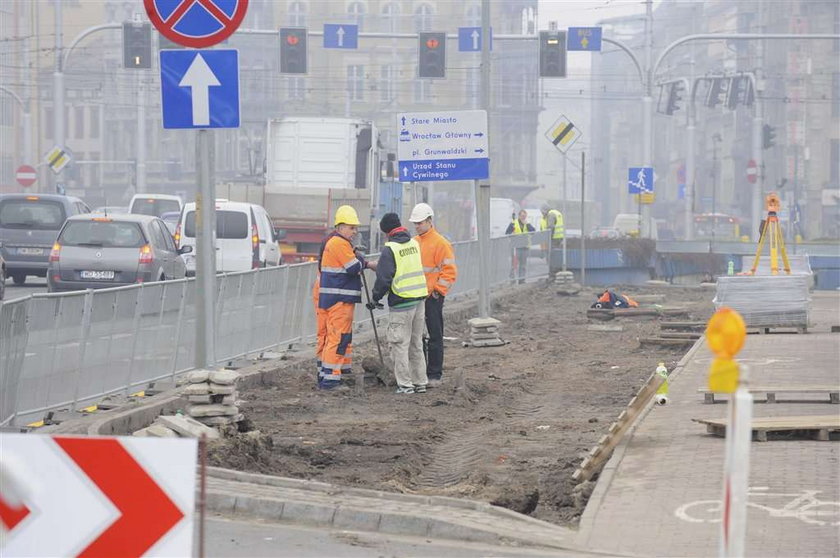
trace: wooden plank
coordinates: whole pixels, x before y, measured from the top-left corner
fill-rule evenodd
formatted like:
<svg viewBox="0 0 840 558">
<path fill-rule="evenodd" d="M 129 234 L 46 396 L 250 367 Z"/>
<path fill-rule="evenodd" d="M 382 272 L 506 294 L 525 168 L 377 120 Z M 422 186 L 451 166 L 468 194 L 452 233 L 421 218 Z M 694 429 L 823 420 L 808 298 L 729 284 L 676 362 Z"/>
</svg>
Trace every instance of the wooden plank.
<svg viewBox="0 0 840 558">
<path fill-rule="evenodd" d="M 698 332 L 660 332 L 659 335 L 660 338 L 673 339 L 686 339 L 695 340 L 700 338 L 702 334 Z"/>
<path fill-rule="evenodd" d="M 751 426 L 753 430 L 778 431 L 802 430 L 809 429 L 813 430 L 820 429 L 825 429 L 829 431 L 840 431 L 840 415 L 819 415 L 815 416 L 764 417 L 753 417 Z M 695 422 L 708 425 L 713 425 L 719 427 L 725 427 L 727 423 L 727 419 L 721 418 L 719 419 L 691 419 Z"/>
<path fill-rule="evenodd" d="M 696 339 L 677 339 L 657 337 L 655 338 L 640 338 L 639 341 L 640 345 L 673 346 L 680 346 L 693 345 Z"/>
<path fill-rule="evenodd" d="M 681 330 L 689 329 L 694 330 L 705 330 L 706 326 L 705 322 L 674 321 L 665 321 L 660 324 L 660 329 Z"/>
<path fill-rule="evenodd" d="M 776 403 L 776 397 L 778 393 L 814 394 L 829 394 L 829 403 L 840 404 L 840 386 L 832 385 L 819 385 L 795 384 L 786 386 L 775 386 L 771 385 L 765 386 L 749 386 L 748 391 L 753 394 L 765 394 L 766 403 Z M 704 394 L 705 403 L 714 403 L 714 394 L 709 390 L 705 388 L 698 388 L 698 393 Z"/>
</svg>

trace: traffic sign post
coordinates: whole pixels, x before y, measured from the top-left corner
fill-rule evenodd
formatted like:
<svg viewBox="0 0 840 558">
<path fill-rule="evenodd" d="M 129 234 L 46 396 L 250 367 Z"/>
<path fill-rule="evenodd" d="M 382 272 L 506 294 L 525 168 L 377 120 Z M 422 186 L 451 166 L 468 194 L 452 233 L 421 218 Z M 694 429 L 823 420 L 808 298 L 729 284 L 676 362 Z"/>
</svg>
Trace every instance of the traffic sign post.
<svg viewBox="0 0 840 558">
<path fill-rule="evenodd" d="M 37 173 L 35 168 L 29 165 L 21 165 L 16 171 L 15 176 L 17 183 L 26 188 L 31 186 L 37 181 Z"/>
<path fill-rule="evenodd" d="M 567 51 L 592 51 L 596 52 L 601 50 L 602 36 L 602 27 L 569 27 L 567 35 Z"/>
<path fill-rule="evenodd" d="M 458 50 L 461 52 L 480 52 L 482 48 L 482 27 L 458 27 Z M 493 38 L 492 27 L 490 33 L 490 49 L 492 52 L 493 42 Z"/>
<path fill-rule="evenodd" d="M 160 33 L 173 42 L 190 48 L 204 48 L 212 46 L 226 39 L 234 33 L 244 19 L 248 5 L 248 0 L 144 0 L 144 6 L 150 21 Z"/>
<path fill-rule="evenodd" d="M 240 123 L 239 66 L 237 50 L 171 50 L 160 52 L 162 122 L 165 129 L 220 128 L 237 128 Z"/>
<path fill-rule="evenodd" d="M 399 131 L 398 151 L 400 182 L 469 180 L 485 179 L 489 177 L 489 149 L 487 137 L 487 112 L 482 110 L 456 111 L 398 114 L 397 127 Z"/>
<path fill-rule="evenodd" d="M 148 439 L 125 437 L 56 437 L 0 433 L 0 445 L 3 449 L 0 462 L 0 538 L 3 556 L 142 556 L 192 556 L 196 479 L 197 439 Z"/>
<path fill-rule="evenodd" d="M 358 25 L 336 24 L 324 24 L 323 39 L 323 48 L 346 49 L 358 49 Z"/>
</svg>

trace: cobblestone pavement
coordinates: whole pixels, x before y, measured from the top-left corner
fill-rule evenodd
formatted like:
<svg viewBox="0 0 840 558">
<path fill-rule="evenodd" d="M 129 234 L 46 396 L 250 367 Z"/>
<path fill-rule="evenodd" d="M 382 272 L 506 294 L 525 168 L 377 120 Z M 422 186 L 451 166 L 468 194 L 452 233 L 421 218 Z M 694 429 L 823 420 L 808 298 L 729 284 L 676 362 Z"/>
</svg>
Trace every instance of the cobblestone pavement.
<svg viewBox="0 0 840 558">
<path fill-rule="evenodd" d="M 582 520 L 578 543 L 588 548 L 650 556 L 711 556 L 717 554 L 718 534 L 714 501 L 720 500 L 725 440 L 706 433 L 705 426 L 692 422 L 692 418 L 725 418 L 727 403 L 705 404 L 697 389 L 705 386 L 712 356 L 704 342 L 689 354 L 671 384 L 671 402 L 666 406 L 653 408 L 638 425 L 631 439 L 618 448 L 600 480 Z M 840 521 L 840 448 L 835 435 L 827 442 L 798 439 L 779 439 L 751 445 L 750 503 L 746 545 L 746 556 L 840 556 L 840 539 L 837 526 Z M 738 361 L 750 365 L 753 384 L 826 384 L 840 386 L 840 333 L 828 333 L 828 326 L 840 322 L 840 293 L 818 294 L 814 300 L 812 324 L 818 324 L 810 334 L 749 335 Z M 827 395 L 777 395 L 778 404 L 763 403 L 763 395 L 756 395 L 754 417 L 840 414 L 840 406 L 831 404 Z M 788 505 L 788 513 L 773 512 Z"/>
</svg>

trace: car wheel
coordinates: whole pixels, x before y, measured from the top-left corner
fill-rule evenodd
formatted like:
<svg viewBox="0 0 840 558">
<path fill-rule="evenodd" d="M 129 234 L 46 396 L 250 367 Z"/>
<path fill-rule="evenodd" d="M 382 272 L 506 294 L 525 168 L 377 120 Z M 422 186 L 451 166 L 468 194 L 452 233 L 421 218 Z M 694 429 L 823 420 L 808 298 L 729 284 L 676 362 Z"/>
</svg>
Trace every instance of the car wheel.
<svg viewBox="0 0 840 558">
<path fill-rule="evenodd" d="M 24 284 L 26 280 L 26 276 L 25 274 L 17 273 L 13 273 L 11 276 L 15 285 L 22 285 Z"/>
</svg>

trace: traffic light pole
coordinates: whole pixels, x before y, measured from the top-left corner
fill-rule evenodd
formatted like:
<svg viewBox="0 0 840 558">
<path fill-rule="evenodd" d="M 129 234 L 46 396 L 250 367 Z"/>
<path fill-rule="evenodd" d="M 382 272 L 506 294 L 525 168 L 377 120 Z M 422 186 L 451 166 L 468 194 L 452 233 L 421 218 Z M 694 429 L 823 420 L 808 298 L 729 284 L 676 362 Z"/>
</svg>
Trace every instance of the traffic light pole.
<svg viewBox="0 0 840 558">
<path fill-rule="evenodd" d="M 215 223 L 215 204 L 214 147 L 212 130 L 199 129 L 196 138 L 196 212 L 195 218 L 196 226 L 196 277 L 195 281 L 196 337 L 194 366 L 199 369 L 213 367 L 215 363 L 214 345 L 215 341 L 215 315 L 214 302 L 216 298 L 215 276 L 216 272 L 214 240 L 212 234 Z"/>
</svg>

